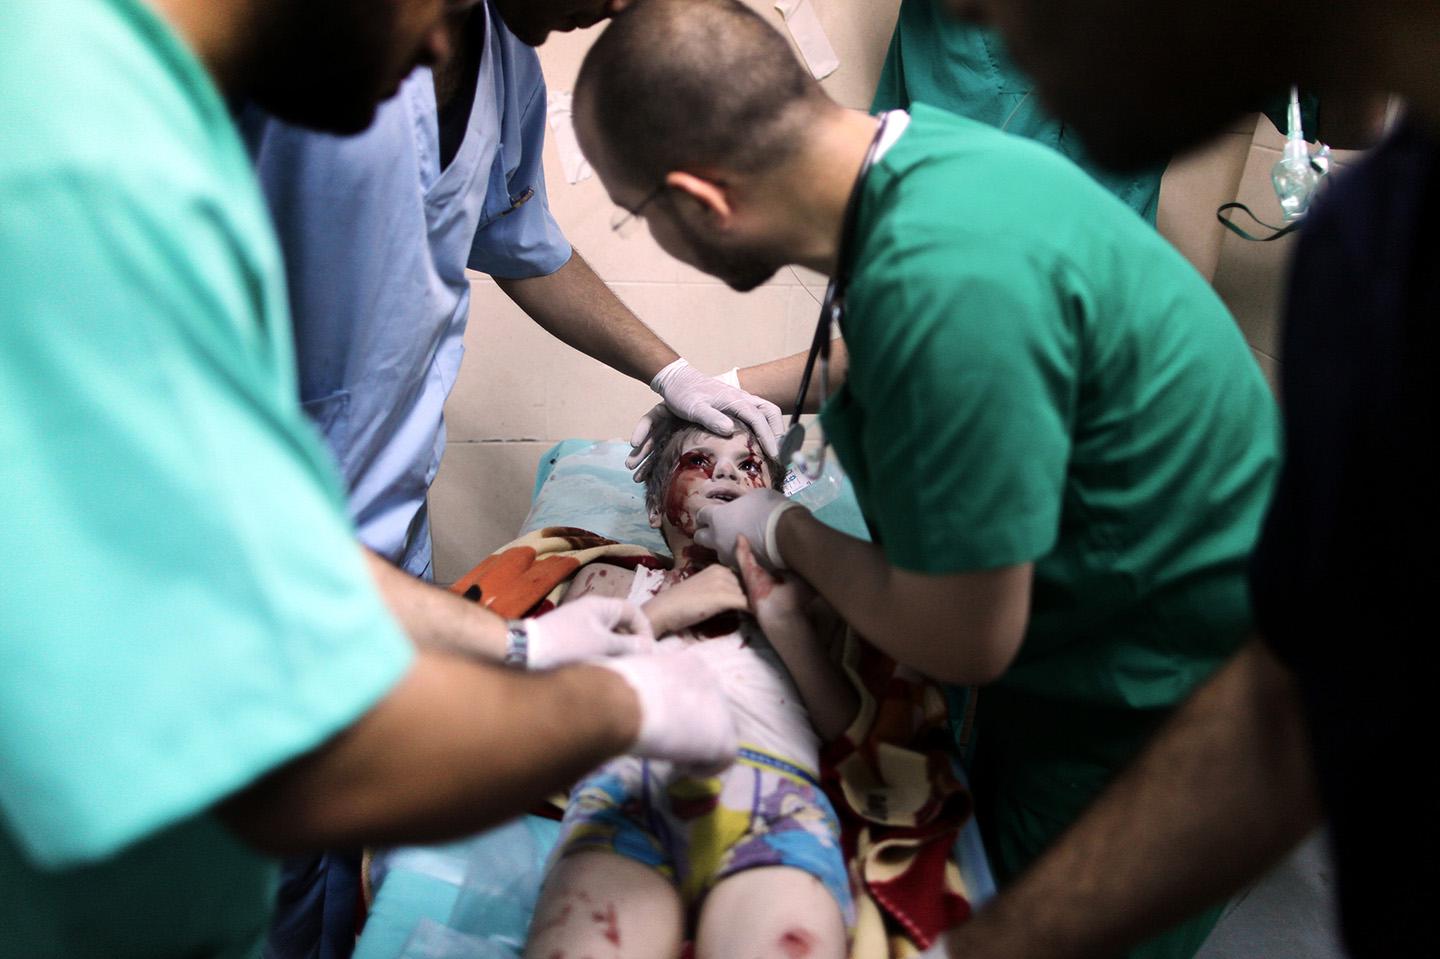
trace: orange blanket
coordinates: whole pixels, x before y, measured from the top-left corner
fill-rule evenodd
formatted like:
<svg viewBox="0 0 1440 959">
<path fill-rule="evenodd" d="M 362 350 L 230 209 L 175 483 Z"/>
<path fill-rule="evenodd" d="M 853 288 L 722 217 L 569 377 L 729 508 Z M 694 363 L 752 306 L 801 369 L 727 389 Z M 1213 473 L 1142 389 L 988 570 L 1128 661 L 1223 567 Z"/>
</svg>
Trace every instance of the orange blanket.
<svg viewBox="0 0 1440 959">
<path fill-rule="evenodd" d="M 546 527 L 523 536 L 496 551 L 453 584 L 450 591 L 478 602 L 507 619 L 543 614 L 558 604 L 575 572 L 588 563 L 598 561 L 633 568 L 637 566 L 664 569 L 671 565 L 669 560 L 639 546 L 627 546 L 582 529 L 571 527 Z"/>
<path fill-rule="evenodd" d="M 857 959 L 901 959 L 927 949 L 943 931 L 965 921 L 971 915 L 971 895 L 952 856 L 957 836 L 970 817 L 972 806 L 969 792 L 953 773 L 955 746 L 944 695 L 939 688 L 890 659 L 847 630 L 841 662 L 861 694 L 862 706 L 846 735 L 827 746 L 822 757 L 822 779 L 841 816 L 843 839 L 857 903 L 857 923 L 850 954 Z"/>
</svg>

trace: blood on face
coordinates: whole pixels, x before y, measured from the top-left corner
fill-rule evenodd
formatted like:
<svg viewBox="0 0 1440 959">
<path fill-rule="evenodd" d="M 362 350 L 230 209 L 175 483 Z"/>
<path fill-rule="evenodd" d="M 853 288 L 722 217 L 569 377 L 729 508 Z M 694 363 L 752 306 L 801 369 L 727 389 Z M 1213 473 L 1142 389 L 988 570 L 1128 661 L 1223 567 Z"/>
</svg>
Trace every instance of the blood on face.
<svg viewBox="0 0 1440 959">
<path fill-rule="evenodd" d="M 743 489 L 757 489 L 769 486 L 764 461 L 756 450 L 754 437 L 745 436 L 743 453 L 727 449 L 733 440 L 717 438 L 715 442 L 686 449 L 676 460 L 664 488 L 664 516 L 675 529 L 687 536 L 694 536 L 695 521 L 692 494 L 704 494 L 706 485 L 714 482 L 717 470 L 724 476 L 732 476 Z"/>
</svg>

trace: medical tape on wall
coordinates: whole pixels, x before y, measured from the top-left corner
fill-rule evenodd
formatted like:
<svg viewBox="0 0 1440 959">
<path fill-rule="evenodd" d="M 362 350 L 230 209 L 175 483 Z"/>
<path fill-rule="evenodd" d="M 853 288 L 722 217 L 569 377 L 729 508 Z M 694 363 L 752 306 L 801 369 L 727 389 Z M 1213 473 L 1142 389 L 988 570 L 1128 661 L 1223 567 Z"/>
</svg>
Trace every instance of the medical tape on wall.
<svg viewBox="0 0 1440 959">
<path fill-rule="evenodd" d="M 821 24 L 817 13 L 809 0 L 777 0 L 775 7 L 782 17 L 807 66 L 816 79 L 823 79 L 839 68 L 840 62 Z"/>
<path fill-rule="evenodd" d="M 548 120 L 553 132 L 562 167 L 567 180 L 572 185 L 591 177 L 593 172 L 590 165 L 583 155 L 573 128 L 572 93 L 564 91 L 550 92 L 547 111 Z"/>
</svg>

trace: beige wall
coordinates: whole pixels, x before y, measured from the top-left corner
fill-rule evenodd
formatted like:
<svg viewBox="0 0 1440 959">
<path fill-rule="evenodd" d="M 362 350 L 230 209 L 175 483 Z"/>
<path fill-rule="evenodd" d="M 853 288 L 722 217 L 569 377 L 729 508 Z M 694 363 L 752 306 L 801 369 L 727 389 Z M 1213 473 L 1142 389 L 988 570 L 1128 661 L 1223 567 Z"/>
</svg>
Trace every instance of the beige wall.
<svg viewBox="0 0 1440 959">
<path fill-rule="evenodd" d="M 530 490 L 539 455 L 561 438 L 627 437 L 635 419 L 658 399 L 646 388 L 563 346 L 529 321 L 490 280 L 476 274 L 466 358 L 447 409 L 450 442 L 431 496 L 437 581 L 451 582 L 516 533 L 528 508 Z M 596 179 L 567 184 L 552 141 L 546 147 L 546 172 L 552 210 L 575 246 L 624 301 L 678 351 L 702 370 L 716 371 L 798 351 L 808 345 L 824 284 L 817 275 L 785 271 L 756 292 L 743 295 L 663 254 L 644 231 L 621 240 L 609 231 L 613 208 Z M 1214 219 L 1215 207 L 1238 195 L 1262 216 L 1279 214 L 1267 176 L 1281 140 L 1267 120 L 1249 117 L 1207 148 L 1173 162 L 1163 181 L 1159 226 L 1229 301 L 1261 364 L 1273 377 L 1277 354 L 1275 323 L 1282 264 L 1290 243 L 1249 244 L 1225 233 Z M 841 103 L 868 106 L 898 9 L 898 0 L 812 0 L 842 64 L 823 84 Z M 568 92 L 595 31 L 555 36 L 540 52 L 550 90 Z M 781 26 L 771 3 L 746 2 Z"/>
<path fill-rule="evenodd" d="M 1257 115 L 1243 119 L 1205 148 L 1174 161 L 1164 175 L 1157 226 L 1213 284 L 1234 315 L 1262 369 L 1274 386 L 1279 370 L 1279 322 L 1286 264 L 1293 250 L 1294 235 L 1270 242 L 1249 242 L 1219 226 L 1214 213 L 1221 204 L 1235 199 L 1248 205 L 1259 218 L 1275 225 L 1282 222 L 1269 171 L 1280 156 L 1284 138 L 1266 117 Z M 1335 151 L 1335 172 L 1340 172 L 1355 162 L 1358 155 L 1355 151 Z M 1241 216 L 1236 222 L 1261 232 Z"/>
</svg>

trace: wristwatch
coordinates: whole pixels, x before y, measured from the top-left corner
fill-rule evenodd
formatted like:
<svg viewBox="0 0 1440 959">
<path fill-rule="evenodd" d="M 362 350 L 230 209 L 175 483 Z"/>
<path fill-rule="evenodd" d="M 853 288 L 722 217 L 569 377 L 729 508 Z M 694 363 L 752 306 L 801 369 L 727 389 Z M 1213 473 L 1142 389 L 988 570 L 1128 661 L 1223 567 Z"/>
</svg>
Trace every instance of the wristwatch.
<svg viewBox="0 0 1440 959">
<path fill-rule="evenodd" d="M 506 648 L 503 660 L 505 665 L 523 669 L 528 668 L 529 650 L 529 638 L 527 621 L 522 619 L 507 620 L 507 635 Z"/>
</svg>

